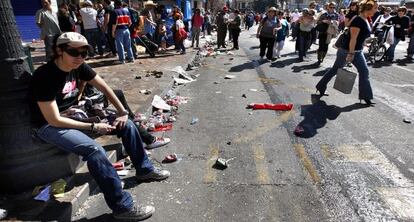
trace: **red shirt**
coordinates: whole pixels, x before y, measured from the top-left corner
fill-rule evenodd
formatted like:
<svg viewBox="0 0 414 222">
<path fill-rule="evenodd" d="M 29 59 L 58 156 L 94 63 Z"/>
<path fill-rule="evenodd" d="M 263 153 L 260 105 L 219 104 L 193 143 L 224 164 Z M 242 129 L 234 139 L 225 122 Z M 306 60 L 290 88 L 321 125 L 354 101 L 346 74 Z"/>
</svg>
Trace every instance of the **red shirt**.
<svg viewBox="0 0 414 222">
<path fill-rule="evenodd" d="M 193 27 L 195 27 L 199 28 L 203 25 L 204 21 L 204 18 L 200 15 L 196 15 L 198 14 L 194 15 L 192 19 L 192 23 Z"/>
</svg>

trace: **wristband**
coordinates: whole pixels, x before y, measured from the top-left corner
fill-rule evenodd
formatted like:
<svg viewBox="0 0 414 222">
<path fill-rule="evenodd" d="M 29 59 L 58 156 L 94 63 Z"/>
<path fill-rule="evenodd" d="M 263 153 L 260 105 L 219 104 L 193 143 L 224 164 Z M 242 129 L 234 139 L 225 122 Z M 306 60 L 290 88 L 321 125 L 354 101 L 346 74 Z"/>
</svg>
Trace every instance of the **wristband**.
<svg viewBox="0 0 414 222">
<path fill-rule="evenodd" d="M 91 124 L 91 131 L 94 132 L 95 124 L 93 121 Z"/>
</svg>

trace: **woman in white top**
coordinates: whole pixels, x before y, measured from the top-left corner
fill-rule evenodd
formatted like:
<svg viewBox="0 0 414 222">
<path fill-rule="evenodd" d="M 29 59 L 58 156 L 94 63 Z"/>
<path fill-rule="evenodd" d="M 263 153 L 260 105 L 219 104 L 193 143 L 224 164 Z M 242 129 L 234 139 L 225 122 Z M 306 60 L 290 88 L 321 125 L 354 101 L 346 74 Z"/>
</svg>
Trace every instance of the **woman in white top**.
<svg viewBox="0 0 414 222">
<path fill-rule="evenodd" d="M 315 11 L 311 10 L 308 10 L 306 7 L 302 12 L 302 16 L 298 19 L 299 25 L 299 32 L 298 36 L 297 43 L 299 54 L 299 62 L 303 61 L 303 57 L 306 56 L 306 53 L 310 46 L 311 42 L 311 30 L 315 27 L 316 21 L 313 12 Z"/>
</svg>

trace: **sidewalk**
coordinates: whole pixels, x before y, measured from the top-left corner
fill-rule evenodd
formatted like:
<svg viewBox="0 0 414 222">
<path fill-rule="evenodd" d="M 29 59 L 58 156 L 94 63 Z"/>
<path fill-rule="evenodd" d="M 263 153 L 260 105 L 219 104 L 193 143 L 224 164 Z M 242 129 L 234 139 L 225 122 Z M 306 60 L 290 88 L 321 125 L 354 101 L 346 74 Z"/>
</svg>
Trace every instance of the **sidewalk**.
<svg viewBox="0 0 414 222">
<path fill-rule="evenodd" d="M 118 59 L 117 57 L 111 58 L 91 59 L 86 61 L 105 81 L 112 89 L 120 89 L 124 91 L 125 96 L 132 111 L 136 112 L 145 113 L 151 105 L 154 95 L 160 95 L 166 92 L 173 84 L 173 76 L 179 75 L 171 71 L 174 67 L 181 66 L 186 69 L 188 64 L 193 61 L 198 49 L 187 48 L 187 54 L 181 55 L 174 50 L 170 50 L 162 54 L 156 54 L 155 58 L 151 58 L 139 49 L 139 58 L 132 63 L 113 65 Z M 96 184 L 87 172 L 85 163 L 77 172 L 74 176 L 64 179 L 74 186 L 65 192 L 65 197 L 58 200 L 51 200 L 45 203 L 33 200 L 27 192 L 21 200 L 13 200 L 17 203 L 21 203 L 24 209 L 20 209 L 8 217 L 8 219 L 27 220 L 66 220 L 70 218 L 72 214 L 76 213 L 86 199 L 93 194 L 96 188 Z M 122 146 L 120 140 L 112 136 L 103 136 L 96 140 L 107 149 L 112 150 L 107 153 L 109 159 L 114 163 L 121 152 Z M 44 53 L 45 55 L 43 43 L 33 43 L 32 46 L 36 49 L 31 52 L 34 66 L 36 68 L 43 64 L 45 60 Z M 156 76 L 151 74 L 152 71 L 162 72 L 162 76 Z M 152 92 L 147 95 L 139 92 L 141 90 L 149 90 Z M 201 45 L 204 45 L 205 40 L 201 38 Z M 7 200 L 2 199 L 7 205 Z"/>
</svg>

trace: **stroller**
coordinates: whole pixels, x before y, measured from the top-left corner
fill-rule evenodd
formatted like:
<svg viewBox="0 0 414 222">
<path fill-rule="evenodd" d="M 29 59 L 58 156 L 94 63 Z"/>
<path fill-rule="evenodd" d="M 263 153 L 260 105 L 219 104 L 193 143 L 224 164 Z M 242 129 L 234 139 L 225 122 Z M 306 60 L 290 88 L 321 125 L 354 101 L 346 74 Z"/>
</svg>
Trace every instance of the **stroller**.
<svg viewBox="0 0 414 222">
<path fill-rule="evenodd" d="M 155 52 L 158 51 L 158 45 L 152 41 L 151 40 L 148 36 L 144 35 L 137 35 L 135 39 L 135 43 L 142 46 L 146 48 L 145 52 L 149 54 L 151 58 L 155 57 Z"/>
</svg>

